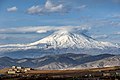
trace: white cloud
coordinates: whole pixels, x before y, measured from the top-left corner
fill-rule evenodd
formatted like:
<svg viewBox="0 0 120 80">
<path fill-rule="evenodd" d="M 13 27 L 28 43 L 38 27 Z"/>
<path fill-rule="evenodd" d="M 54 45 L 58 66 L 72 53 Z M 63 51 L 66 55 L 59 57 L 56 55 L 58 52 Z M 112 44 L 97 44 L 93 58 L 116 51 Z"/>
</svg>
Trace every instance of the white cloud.
<svg viewBox="0 0 120 80">
<path fill-rule="evenodd" d="M 83 5 L 76 7 L 76 9 L 83 9 L 87 7 L 87 5 Z"/>
<path fill-rule="evenodd" d="M 18 33 L 22 34 L 29 33 L 47 33 L 49 31 L 53 31 L 51 32 L 58 31 L 63 30 L 61 31 L 65 30 L 73 32 L 78 32 L 76 31 L 80 32 L 84 32 L 89 29 L 91 28 L 85 25 L 81 25 L 83 26 L 40 26 L 34 27 L 36 26 L 32 27 L 33 26 L 29 27 L 26 27 L 14 28 L 0 29 L 0 33 Z"/>
<path fill-rule="evenodd" d="M 99 34 L 101 35 L 92 35 L 91 37 L 95 39 L 99 39 L 108 38 L 108 35 L 104 34 Z"/>
<path fill-rule="evenodd" d="M 39 30 L 35 32 L 39 33 L 47 33 L 49 31 L 47 30 Z"/>
<path fill-rule="evenodd" d="M 120 35 L 120 32 L 115 32 L 114 34 L 116 35 Z"/>
<path fill-rule="evenodd" d="M 28 13 L 31 14 L 39 13 L 43 10 L 42 9 L 41 7 L 37 5 L 38 6 L 32 6 L 32 7 L 28 9 Z"/>
<path fill-rule="evenodd" d="M 45 5 L 45 9 L 50 12 L 59 12 L 59 11 L 63 10 L 64 7 L 63 4 L 56 5 L 54 4 L 49 0 L 47 0 L 47 1 Z"/>
<path fill-rule="evenodd" d="M 87 5 L 83 5 L 79 6 L 75 7 L 77 6 L 73 6 L 70 4 L 68 5 L 67 3 L 58 1 L 57 0 L 56 4 L 54 0 L 46 0 L 45 4 L 43 6 L 37 5 L 31 6 L 33 7 L 28 8 L 27 12 L 30 14 L 39 14 L 39 15 L 53 13 L 61 13 L 62 14 L 67 13 L 71 11 L 73 10 L 71 9 L 79 10 L 83 9 L 87 7 Z"/>
<path fill-rule="evenodd" d="M 15 12 L 19 9 L 15 6 L 13 7 L 7 8 L 7 11 L 10 12 Z"/>
<path fill-rule="evenodd" d="M 39 5 L 30 7 L 27 11 L 28 11 L 29 14 L 39 14 L 52 13 L 59 12 L 57 13 L 61 13 L 65 12 L 63 13 L 67 12 L 67 7 L 66 7 L 62 4 L 54 4 L 50 1 L 52 0 L 47 0 L 44 6 L 40 7 Z"/>
</svg>

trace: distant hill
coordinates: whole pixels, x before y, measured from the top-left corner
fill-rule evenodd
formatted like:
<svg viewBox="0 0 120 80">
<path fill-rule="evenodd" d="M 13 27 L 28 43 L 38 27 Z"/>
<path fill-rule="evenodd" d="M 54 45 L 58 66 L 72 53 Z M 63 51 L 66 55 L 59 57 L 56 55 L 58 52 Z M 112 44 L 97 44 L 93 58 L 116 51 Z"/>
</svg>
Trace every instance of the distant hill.
<svg viewBox="0 0 120 80">
<path fill-rule="evenodd" d="M 98 68 L 105 67 L 110 66 L 108 67 L 115 66 L 120 66 L 120 56 L 118 56 L 110 54 L 105 54 L 95 55 L 79 54 L 75 54 L 70 53 L 66 54 L 52 55 L 43 56 L 45 57 L 35 58 L 26 58 L 18 59 L 14 59 L 7 57 L 1 57 L 0 60 L 0 68 L 10 67 L 14 65 L 18 66 L 29 67 L 35 68 L 38 69 L 45 69 L 49 70 L 52 69 L 56 70 L 61 69 L 75 69 L 90 68 Z"/>
</svg>

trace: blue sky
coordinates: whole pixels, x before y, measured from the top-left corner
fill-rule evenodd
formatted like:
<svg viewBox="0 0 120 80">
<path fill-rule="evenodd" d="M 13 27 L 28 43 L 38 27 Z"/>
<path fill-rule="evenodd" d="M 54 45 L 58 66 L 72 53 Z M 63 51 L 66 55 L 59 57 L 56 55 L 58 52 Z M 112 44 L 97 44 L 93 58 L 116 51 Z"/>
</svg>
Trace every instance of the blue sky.
<svg viewBox="0 0 120 80">
<path fill-rule="evenodd" d="M 65 28 L 68 27 L 76 28 L 76 26 L 81 29 L 81 27 L 86 29 L 86 31 L 85 33 L 94 38 L 98 40 L 107 41 L 118 43 L 120 43 L 120 0 L 0 0 L 0 44 L 15 43 L 26 43 L 35 41 L 40 39 L 48 35 L 57 30 L 61 26 Z M 39 34 L 38 32 L 39 30 Z"/>
</svg>

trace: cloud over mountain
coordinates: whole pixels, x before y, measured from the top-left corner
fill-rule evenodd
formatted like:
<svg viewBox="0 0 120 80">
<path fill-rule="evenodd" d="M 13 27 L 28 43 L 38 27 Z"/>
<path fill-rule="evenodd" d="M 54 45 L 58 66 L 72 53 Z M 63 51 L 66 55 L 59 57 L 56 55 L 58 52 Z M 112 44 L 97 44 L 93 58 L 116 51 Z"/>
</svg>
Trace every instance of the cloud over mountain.
<svg viewBox="0 0 120 80">
<path fill-rule="evenodd" d="M 14 28 L 0 29 L 0 33 L 18 33 L 22 34 L 29 33 L 45 33 L 49 31 L 53 31 L 51 32 L 63 30 L 71 31 L 74 32 L 72 31 L 78 32 L 76 31 L 81 32 L 83 32 L 90 29 L 90 27 L 85 25 L 81 26 L 38 26 L 34 27 L 36 26 L 32 27 L 34 26 L 29 27 L 31 26 L 27 27 Z"/>
</svg>

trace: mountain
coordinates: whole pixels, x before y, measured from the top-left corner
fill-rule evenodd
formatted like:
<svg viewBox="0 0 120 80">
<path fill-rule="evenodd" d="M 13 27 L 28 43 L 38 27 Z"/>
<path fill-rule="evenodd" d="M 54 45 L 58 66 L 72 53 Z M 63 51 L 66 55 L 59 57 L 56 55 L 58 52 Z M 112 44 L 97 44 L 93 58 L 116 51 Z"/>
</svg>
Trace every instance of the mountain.
<svg viewBox="0 0 120 80">
<path fill-rule="evenodd" d="M 66 57 L 64 54 L 62 56 L 58 55 L 57 56 L 58 57 L 60 58 L 58 58 L 52 62 L 49 62 L 49 63 L 39 67 L 37 67 L 37 69 L 41 69 L 44 70 L 42 69 L 47 70 L 45 69 L 49 70 L 56 69 L 54 70 L 63 69 L 79 69 L 77 68 L 82 69 L 85 67 L 76 68 L 77 66 L 87 63 L 101 60 L 107 58 L 115 56 L 116 55 L 107 54 L 93 55 L 94 56 L 90 55 L 85 55 L 71 54 L 75 56 L 73 57 L 69 56 L 69 55 L 68 53 Z M 54 58 L 53 56 L 53 59 L 57 57 L 55 56 Z M 92 68 L 91 66 L 90 68 Z M 76 56 L 78 57 L 75 57 Z"/>
<path fill-rule="evenodd" d="M 90 54 L 119 54 L 120 52 L 120 46 L 118 44 L 114 44 L 109 42 L 106 42 L 98 41 L 82 33 L 71 32 L 69 31 L 64 30 L 62 31 L 57 31 L 50 35 L 42 39 L 32 43 L 26 44 L 14 44 L 4 45 L 0 45 L 0 56 L 6 56 L 14 58 L 26 58 L 39 57 L 44 55 L 55 54 L 73 53 Z"/>
<path fill-rule="evenodd" d="M 83 69 L 94 68 L 98 68 L 109 67 L 116 66 L 120 66 L 120 56 L 115 56 L 111 57 L 99 60 L 95 61 L 82 64 L 75 66 L 71 68 L 68 69 Z"/>
<path fill-rule="evenodd" d="M 118 63 L 120 60 L 120 56 L 117 56 L 109 54 L 92 55 L 82 54 L 75 54 L 69 53 L 67 54 L 51 55 L 43 56 L 45 57 L 35 58 L 29 58 L 15 59 L 7 57 L 1 57 L 0 60 L 0 68 L 10 67 L 14 65 L 19 66 L 27 67 L 31 67 L 33 68 L 45 70 L 46 68 L 47 70 L 50 69 L 48 70 L 55 69 L 53 70 L 64 69 L 76 69 L 80 68 L 78 69 L 87 68 L 83 66 L 81 68 L 81 65 L 89 64 L 89 65 L 93 63 L 95 63 L 95 65 L 97 65 L 101 63 L 100 61 L 107 61 L 103 63 L 110 66 L 114 66 L 119 65 Z M 86 67 L 88 68 L 92 68 L 94 67 L 88 66 Z M 102 66 L 100 67 L 104 67 L 106 66 Z M 118 58 L 115 58 L 116 57 Z M 113 59 L 114 58 L 116 59 Z M 112 64 L 109 64 L 110 63 Z"/>
<path fill-rule="evenodd" d="M 89 37 L 86 35 L 82 33 L 80 34 L 74 33 L 74 32 L 72 33 L 68 31 L 58 31 L 53 34 L 47 37 L 35 42 L 28 44 L 31 46 L 39 46 L 40 44 L 44 44 L 48 45 L 45 47 L 50 48 L 54 48 L 54 49 L 58 48 L 62 49 L 60 48 L 74 48 L 72 49 L 79 48 L 85 48 L 87 49 L 92 48 L 96 48 L 103 49 L 107 47 L 116 47 L 118 46 L 109 42 L 103 42 L 97 41 L 93 39 L 90 37 Z"/>
<path fill-rule="evenodd" d="M 93 68 L 111 66 L 119 66 L 120 56 L 116 56 L 116 54 L 120 54 L 120 47 L 118 44 L 114 44 L 109 42 L 106 42 L 98 41 L 82 33 L 78 33 L 66 31 L 58 31 L 38 41 L 32 43 L 26 44 L 14 44 L 0 45 L 0 68 L 9 67 L 13 65 L 19 66 L 30 67 L 38 69 L 76 69 L 89 68 Z M 113 54 L 115 55 L 110 55 Z"/>
</svg>

